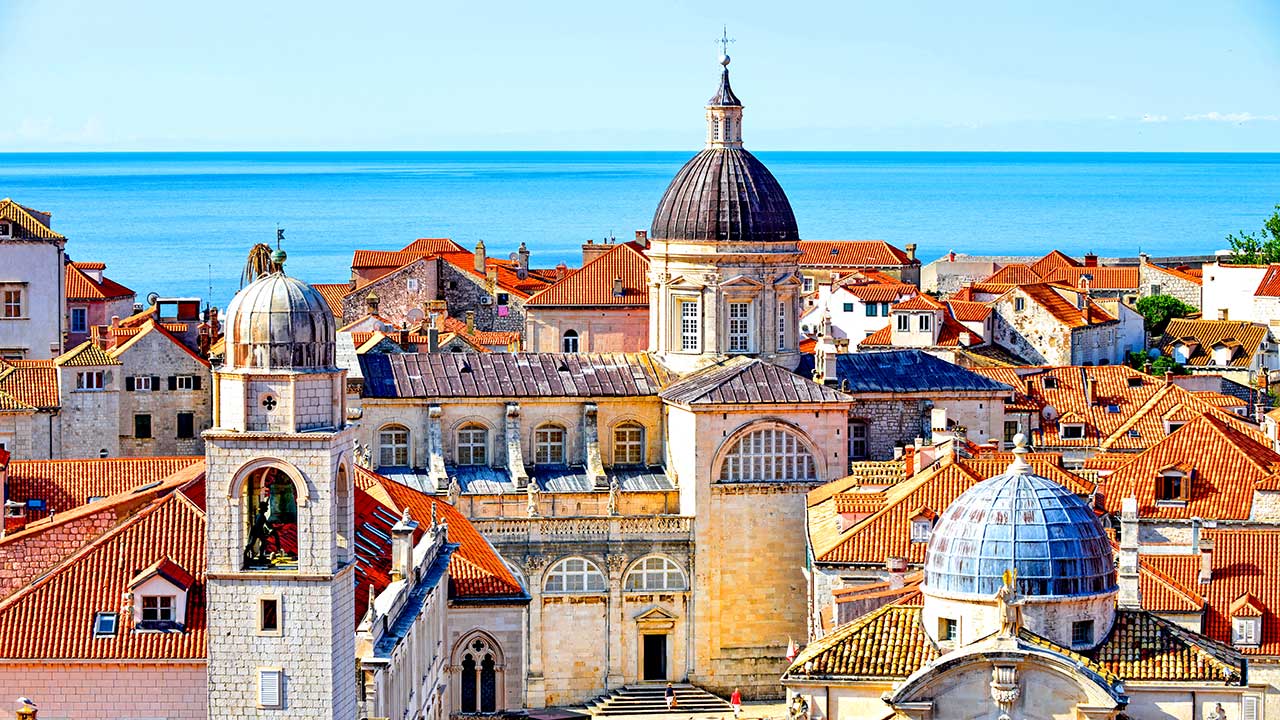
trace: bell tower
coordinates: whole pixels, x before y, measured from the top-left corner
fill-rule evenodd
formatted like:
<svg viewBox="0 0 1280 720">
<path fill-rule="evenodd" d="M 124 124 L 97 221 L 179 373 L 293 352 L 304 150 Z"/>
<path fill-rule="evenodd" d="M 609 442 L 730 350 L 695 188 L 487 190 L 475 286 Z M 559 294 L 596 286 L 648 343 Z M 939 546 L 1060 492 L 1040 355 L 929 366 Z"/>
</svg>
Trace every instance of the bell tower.
<svg viewBox="0 0 1280 720">
<path fill-rule="evenodd" d="M 334 365 L 335 326 L 324 300 L 311 286 L 283 274 L 284 252 L 275 251 L 276 270 L 241 289 L 227 309 L 225 362 L 213 371 L 214 426 L 205 432 L 208 577 L 208 703 L 210 719 L 306 717 L 350 720 L 358 712 L 355 673 L 353 454 L 355 431 L 345 423 L 345 372 Z"/>
</svg>

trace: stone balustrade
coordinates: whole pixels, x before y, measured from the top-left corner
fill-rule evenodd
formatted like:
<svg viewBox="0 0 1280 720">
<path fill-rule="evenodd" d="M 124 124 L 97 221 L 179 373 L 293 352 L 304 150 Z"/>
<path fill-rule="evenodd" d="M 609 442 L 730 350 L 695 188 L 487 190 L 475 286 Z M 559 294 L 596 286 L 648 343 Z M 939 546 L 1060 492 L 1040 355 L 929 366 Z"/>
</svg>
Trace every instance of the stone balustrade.
<svg viewBox="0 0 1280 720">
<path fill-rule="evenodd" d="M 503 518 L 472 520 L 473 527 L 495 542 L 518 542 L 561 541 L 568 538 L 609 540 L 623 540 L 658 537 L 674 540 L 687 540 L 692 538 L 692 517 L 684 516 L 665 515 L 661 516 Z"/>
</svg>

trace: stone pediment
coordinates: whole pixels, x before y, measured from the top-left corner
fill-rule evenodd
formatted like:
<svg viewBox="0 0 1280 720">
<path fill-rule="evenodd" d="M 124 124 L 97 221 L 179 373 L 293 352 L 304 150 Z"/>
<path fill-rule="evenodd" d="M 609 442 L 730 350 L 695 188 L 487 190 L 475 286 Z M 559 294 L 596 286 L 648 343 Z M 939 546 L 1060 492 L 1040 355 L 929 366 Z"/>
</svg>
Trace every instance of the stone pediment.
<svg viewBox="0 0 1280 720">
<path fill-rule="evenodd" d="M 746 275 L 739 274 L 731 277 L 721 282 L 720 286 L 725 288 L 740 287 L 760 288 L 764 286 L 762 282 Z"/>
<path fill-rule="evenodd" d="M 775 287 L 796 286 L 802 286 L 802 280 L 798 277 L 796 273 L 785 273 L 776 278 L 773 283 Z"/>
<path fill-rule="evenodd" d="M 632 617 L 640 629 L 648 631 L 665 630 L 674 630 L 677 616 L 659 606 L 654 605 L 647 608 Z"/>
<path fill-rule="evenodd" d="M 705 285 L 691 277 L 681 275 L 673 277 L 667 281 L 668 287 L 678 289 L 695 289 L 699 290 L 703 289 Z"/>
</svg>

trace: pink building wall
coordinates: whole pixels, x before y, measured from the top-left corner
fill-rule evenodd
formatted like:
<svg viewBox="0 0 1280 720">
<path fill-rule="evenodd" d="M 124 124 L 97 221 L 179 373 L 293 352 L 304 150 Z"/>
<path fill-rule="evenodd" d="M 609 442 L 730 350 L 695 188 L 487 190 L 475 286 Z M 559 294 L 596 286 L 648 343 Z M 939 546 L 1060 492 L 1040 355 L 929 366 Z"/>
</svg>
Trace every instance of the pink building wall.
<svg viewBox="0 0 1280 720">
<path fill-rule="evenodd" d="M 40 720 L 118 720 L 122 718 L 145 718 L 149 720 L 204 720 L 208 717 L 206 667 L 204 661 L 146 663 L 142 662 L 37 662 L 0 660 L 0 698 L 11 700 L 20 696 L 30 698 L 38 705 Z"/>
</svg>

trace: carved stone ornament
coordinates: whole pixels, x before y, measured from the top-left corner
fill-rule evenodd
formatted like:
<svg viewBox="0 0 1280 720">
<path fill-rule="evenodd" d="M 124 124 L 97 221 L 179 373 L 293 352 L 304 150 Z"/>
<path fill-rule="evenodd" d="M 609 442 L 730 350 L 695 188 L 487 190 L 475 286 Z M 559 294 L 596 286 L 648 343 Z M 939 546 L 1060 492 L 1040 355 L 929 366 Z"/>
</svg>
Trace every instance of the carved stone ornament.
<svg viewBox="0 0 1280 720">
<path fill-rule="evenodd" d="M 618 553 L 612 553 L 605 558 L 606 563 L 608 570 L 611 575 L 615 575 L 621 573 L 626 567 L 628 563 L 628 559 L 625 555 Z"/>
<path fill-rule="evenodd" d="M 535 555 L 526 556 L 524 563 L 525 567 L 531 575 L 539 572 L 547 566 L 551 562 L 551 557 L 547 555 Z"/>
<path fill-rule="evenodd" d="M 990 684 L 991 698 L 1007 713 L 1010 708 L 1020 697 L 1020 689 L 1018 685 L 1017 667 L 1010 665 L 997 665 L 993 667 L 992 680 Z"/>
</svg>

